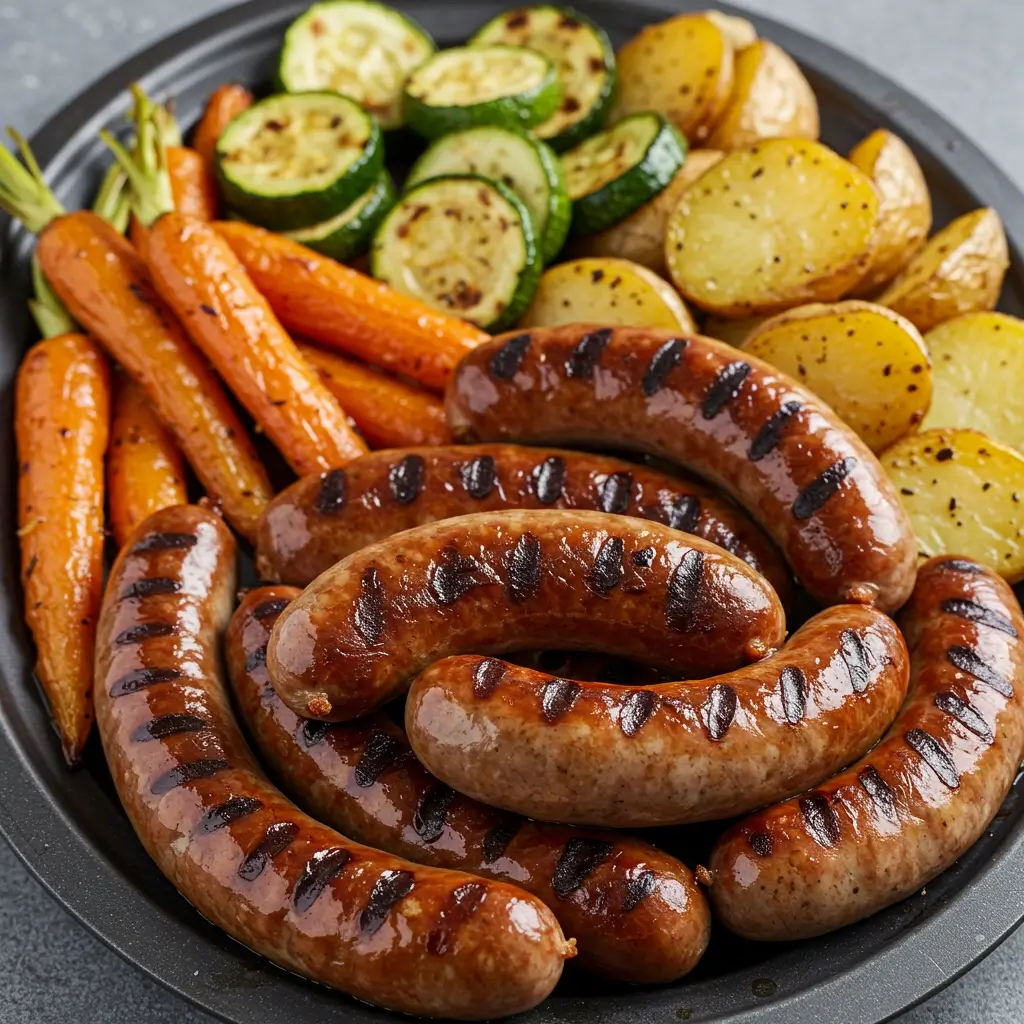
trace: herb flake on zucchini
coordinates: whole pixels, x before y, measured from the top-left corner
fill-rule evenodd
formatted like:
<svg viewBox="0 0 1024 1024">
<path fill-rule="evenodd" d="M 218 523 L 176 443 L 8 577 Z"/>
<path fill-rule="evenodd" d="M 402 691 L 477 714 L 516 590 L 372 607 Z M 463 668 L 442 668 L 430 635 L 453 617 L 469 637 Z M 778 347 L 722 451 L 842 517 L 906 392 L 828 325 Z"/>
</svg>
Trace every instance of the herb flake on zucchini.
<svg viewBox="0 0 1024 1024">
<path fill-rule="evenodd" d="M 625 118 L 612 128 L 593 136 L 562 156 L 570 198 L 573 202 L 573 230 L 580 235 L 594 234 L 615 224 L 652 199 L 667 187 L 684 163 L 687 150 L 686 141 L 675 127 L 661 114 L 643 111 Z"/>
<path fill-rule="evenodd" d="M 495 333 L 513 325 L 532 300 L 542 269 L 531 217 L 524 204 L 504 185 L 473 175 L 451 175 L 429 179 L 408 190 L 384 221 L 374 239 L 371 258 L 373 275 L 401 292 L 474 323 Z"/>
<path fill-rule="evenodd" d="M 407 183 L 407 187 L 433 177 L 454 174 L 472 174 L 500 182 L 510 188 L 524 203 L 532 217 L 543 262 L 548 263 L 558 254 L 565 242 L 571 219 L 571 205 L 560 161 L 548 145 L 524 132 L 492 126 L 481 126 L 448 135 L 434 142 L 412 168 Z"/>
<path fill-rule="evenodd" d="M 561 96 L 561 86 L 552 61 L 539 52 L 521 47 L 497 45 L 482 47 L 458 47 L 439 52 L 414 71 L 407 82 L 403 99 L 403 112 L 409 127 L 427 138 L 436 138 L 455 131 L 481 125 L 528 129 L 547 119 L 557 109 Z"/>
<path fill-rule="evenodd" d="M 571 9 L 547 5 L 519 7 L 501 14 L 484 25 L 471 40 L 471 45 L 503 43 L 533 48 L 543 53 L 553 61 L 561 79 L 563 92 L 561 104 L 551 117 L 534 129 L 535 134 L 550 143 L 555 150 L 561 152 L 579 143 L 602 127 L 614 96 L 616 81 L 615 58 L 611 43 L 606 33 L 586 17 Z"/>
<path fill-rule="evenodd" d="M 218 173 L 228 206 L 248 221 L 274 230 L 290 230 L 322 222 L 340 214 L 374 184 L 383 169 L 383 148 L 378 124 L 357 102 L 336 93 L 278 94 L 255 104 L 232 121 L 221 135 L 216 150 Z"/>
<path fill-rule="evenodd" d="M 435 43 L 423 29 L 408 17 L 387 6 L 367 0 L 327 0 L 312 6 L 286 30 L 278 68 L 278 83 L 287 92 L 334 91 L 353 98 L 378 119 L 383 129 L 390 130 L 402 126 L 402 93 L 409 74 L 436 51 Z"/>
</svg>

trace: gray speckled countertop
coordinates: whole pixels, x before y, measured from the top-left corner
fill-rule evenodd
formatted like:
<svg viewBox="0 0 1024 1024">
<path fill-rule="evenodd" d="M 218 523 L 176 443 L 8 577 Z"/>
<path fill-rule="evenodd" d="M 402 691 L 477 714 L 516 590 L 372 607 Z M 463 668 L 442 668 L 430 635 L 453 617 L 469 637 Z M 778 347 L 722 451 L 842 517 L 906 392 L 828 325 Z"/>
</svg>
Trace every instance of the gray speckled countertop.
<svg viewBox="0 0 1024 1024">
<path fill-rule="evenodd" d="M 1024 189 L 1024 137 L 1019 118 L 1024 105 L 1024 64 L 1019 55 L 1024 36 L 1024 1 L 1010 0 L 740 0 L 753 9 L 820 36 L 887 74 L 934 106 L 977 141 Z M 0 842 L 0 1024 L 37 1024 L 175 1022 L 198 1024 L 213 1021 L 154 984 L 119 959 L 56 906 Z M 159 37 L 229 3 L 207 0 L 0 0 L 0 125 L 14 123 L 27 135 L 101 73 Z M 902 1024 L 1018 1024 L 1024 1017 L 1024 976 L 1018 967 L 1024 956 L 1023 930 L 946 991 L 899 1019 Z"/>
</svg>

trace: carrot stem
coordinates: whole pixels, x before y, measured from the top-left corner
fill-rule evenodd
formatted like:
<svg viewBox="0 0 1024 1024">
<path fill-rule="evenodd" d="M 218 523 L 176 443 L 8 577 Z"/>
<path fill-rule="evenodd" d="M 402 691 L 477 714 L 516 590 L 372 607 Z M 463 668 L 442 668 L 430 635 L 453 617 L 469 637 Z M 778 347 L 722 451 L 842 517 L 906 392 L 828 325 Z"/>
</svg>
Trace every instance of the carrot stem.
<svg viewBox="0 0 1024 1024">
<path fill-rule="evenodd" d="M 0 207 L 13 217 L 23 223 L 33 234 L 37 234 L 53 220 L 66 212 L 46 183 L 39 167 L 25 139 L 12 127 L 7 131 L 16 144 L 24 162 L 24 167 L 11 152 L 0 145 Z"/>
</svg>

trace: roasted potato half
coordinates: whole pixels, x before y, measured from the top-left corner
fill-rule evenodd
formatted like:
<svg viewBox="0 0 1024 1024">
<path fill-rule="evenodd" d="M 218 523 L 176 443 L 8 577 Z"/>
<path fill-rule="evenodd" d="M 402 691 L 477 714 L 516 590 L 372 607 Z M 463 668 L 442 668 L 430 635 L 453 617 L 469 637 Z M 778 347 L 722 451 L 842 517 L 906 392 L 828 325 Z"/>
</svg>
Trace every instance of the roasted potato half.
<svg viewBox="0 0 1024 1024">
<path fill-rule="evenodd" d="M 813 90 L 795 61 L 777 45 L 767 40 L 759 40 L 737 53 L 735 60 L 735 79 L 730 100 L 707 141 L 710 147 L 726 151 L 744 148 L 763 138 L 802 138 L 817 140 L 820 132 L 818 103 Z"/>
<path fill-rule="evenodd" d="M 743 347 L 744 342 L 751 333 L 769 318 L 763 317 L 754 317 L 739 319 L 730 319 L 714 316 L 707 316 L 701 333 L 706 336 L 723 341 L 738 348 Z"/>
<path fill-rule="evenodd" d="M 1000 217 L 992 208 L 982 208 L 958 218 L 933 236 L 902 272 L 878 298 L 878 302 L 896 310 L 925 332 L 958 315 L 992 309 L 998 301 L 1009 260 L 1008 245 Z"/>
<path fill-rule="evenodd" d="M 903 140 L 888 130 L 879 128 L 850 151 L 849 160 L 872 180 L 880 195 L 880 221 L 876 249 L 867 273 L 853 291 L 856 296 L 874 295 L 900 273 L 925 242 L 932 223 L 931 198 L 923 173 L 913 153 Z"/>
<path fill-rule="evenodd" d="M 531 305 L 520 321 L 522 327 L 551 327 L 570 323 L 589 322 L 613 325 L 643 326 L 692 333 L 697 329 L 685 304 L 670 284 L 646 268 L 624 259 L 592 258 L 572 261 L 545 270 Z"/>
<path fill-rule="evenodd" d="M 1024 452 L 1024 321 L 998 312 L 979 312 L 957 317 L 933 329 L 925 338 L 933 363 L 933 396 L 931 406 L 922 427 L 971 427 L 981 430 L 1000 442 Z"/>
<path fill-rule="evenodd" d="M 872 257 L 880 204 L 871 180 L 844 159 L 815 141 L 770 139 L 729 154 L 684 191 L 669 221 L 666 243 L 666 262 L 673 282 L 686 299 L 717 315 L 735 318 L 772 314 L 809 302 L 837 300 L 859 280 Z"/>
<path fill-rule="evenodd" d="M 620 49 L 617 54 L 618 88 L 609 123 L 613 124 L 630 114 L 643 111 L 658 111 L 673 121 L 691 143 L 699 143 L 706 138 L 729 101 L 734 79 L 734 45 L 716 19 L 700 13 L 680 15 L 647 27 Z"/>
<path fill-rule="evenodd" d="M 1024 456 L 974 429 L 931 429 L 904 439 L 881 455 L 881 462 L 896 485 L 910 517 L 922 559 L 945 553 L 963 555 L 992 567 L 1012 583 L 1024 578 Z"/>
<path fill-rule="evenodd" d="M 683 166 L 664 190 L 623 220 L 599 233 L 574 239 L 570 244 L 571 255 L 582 257 L 618 257 L 638 263 L 663 276 L 668 275 L 665 263 L 665 240 L 669 218 L 684 190 L 725 156 L 717 150 L 695 149 L 689 151 Z"/>
<path fill-rule="evenodd" d="M 929 406 L 932 391 L 931 368 L 927 349 L 918 331 L 910 322 L 888 309 L 858 300 L 829 304 L 816 304 L 800 307 L 767 320 L 747 337 L 742 348 L 800 381 L 827 402 L 875 453 L 883 450 L 918 426 Z"/>
</svg>

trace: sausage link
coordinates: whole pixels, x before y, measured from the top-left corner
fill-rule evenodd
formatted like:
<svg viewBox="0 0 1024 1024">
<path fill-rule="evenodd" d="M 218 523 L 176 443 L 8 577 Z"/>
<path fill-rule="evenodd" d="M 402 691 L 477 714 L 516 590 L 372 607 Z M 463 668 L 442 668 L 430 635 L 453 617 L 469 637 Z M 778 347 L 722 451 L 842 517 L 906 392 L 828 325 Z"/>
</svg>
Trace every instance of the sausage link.
<svg viewBox="0 0 1024 1024">
<path fill-rule="evenodd" d="M 230 679 L 243 720 L 272 771 L 318 817 L 351 838 L 420 863 L 461 870 L 521 886 L 543 900 L 557 916 L 564 931 L 578 939 L 581 967 L 630 983 L 666 983 L 687 974 L 701 958 L 709 939 L 710 917 L 705 898 L 686 865 L 636 838 L 530 822 L 466 798 L 438 782 L 414 757 L 402 730 L 381 713 L 355 722 L 332 725 L 298 717 L 273 693 L 264 660 L 271 627 L 299 590 L 278 585 L 249 592 L 236 611 L 228 631 L 226 653 Z"/>
<path fill-rule="evenodd" d="M 714 901 L 721 920 L 735 932 L 758 940 L 785 940 L 812 937 L 855 922 L 914 893 L 965 853 L 994 818 L 1015 777 L 1024 747 L 1024 619 L 1011 589 L 995 573 L 967 560 L 943 555 L 922 566 L 914 594 L 901 619 L 911 656 L 911 685 L 908 700 L 883 741 L 864 759 L 801 798 L 779 804 L 742 821 L 721 838 L 712 855 Z"/>
<path fill-rule="evenodd" d="M 381 1006 L 413 1014 L 476 1020 L 515 1013 L 535 1005 L 552 990 L 572 949 L 546 905 L 507 884 L 413 864 L 354 843 L 302 813 L 266 780 L 242 737 L 220 674 L 220 640 L 230 615 L 234 584 L 234 541 L 216 516 L 193 506 L 180 506 L 153 514 L 129 539 L 112 569 L 102 611 L 97 659 L 97 716 L 106 755 L 120 798 L 141 841 L 163 872 L 205 917 L 277 964 Z"/>
<path fill-rule="evenodd" d="M 691 677 L 731 669 L 763 656 L 785 638 L 784 612 L 772 587 L 748 565 L 711 543 L 656 523 L 601 513 L 539 510 L 479 513 L 417 527 L 354 553 L 317 578 L 276 622 L 267 651 L 272 684 L 285 703 L 300 716 L 338 721 L 359 717 L 402 693 L 414 677 L 436 659 L 455 654 L 557 646 L 604 651 L 644 661 Z"/>
<path fill-rule="evenodd" d="M 576 452 L 509 445 L 484 445 L 417 448 L 376 452 L 360 458 L 342 470 L 301 478 L 276 497 L 263 515 L 257 546 L 257 565 L 262 578 L 304 586 L 336 562 L 359 549 L 405 529 L 473 512 L 542 508 L 595 510 L 653 520 L 704 538 L 744 559 L 770 581 L 786 605 L 792 596 L 791 576 L 777 549 L 741 510 L 703 485 L 616 459 Z"/>
<path fill-rule="evenodd" d="M 908 519 L 891 484 L 874 455 L 819 399 L 772 367 L 723 343 L 643 328 L 568 326 L 502 335 L 466 354 L 448 385 L 445 411 L 458 441 L 510 441 L 623 448 L 654 453 L 690 469 L 733 496 L 775 539 L 803 586 L 822 603 L 872 603 L 888 611 L 902 606 L 913 586 L 917 549 Z"/>
<path fill-rule="evenodd" d="M 486 803 L 540 819 L 606 827 L 635 827 L 696 822 L 730 817 L 799 792 L 863 754 L 892 722 L 907 691 L 908 671 L 906 648 L 896 625 L 880 611 L 861 606 L 826 609 L 803 626 L 780 652 L 746 668 L 705 680 L 634 687 L 574 682 L 488 658 L 465 656 L 436 662 L 413 683 L 405 711 L 410 742 L 425 766 L 447 784 Z"/>
</svg>

